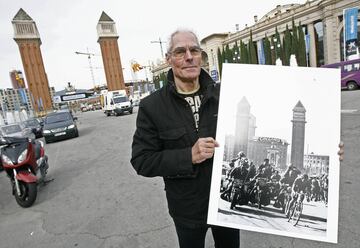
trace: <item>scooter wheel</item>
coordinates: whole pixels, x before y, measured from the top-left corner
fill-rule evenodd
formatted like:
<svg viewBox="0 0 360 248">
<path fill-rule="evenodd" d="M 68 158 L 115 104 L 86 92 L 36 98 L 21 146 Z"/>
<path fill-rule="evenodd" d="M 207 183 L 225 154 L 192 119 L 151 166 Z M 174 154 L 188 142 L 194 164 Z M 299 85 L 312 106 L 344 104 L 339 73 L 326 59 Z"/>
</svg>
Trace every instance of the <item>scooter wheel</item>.
<svg viewBox="0 0 360 248">
<path fill-rule="evenodd" d="M 20 181 L 19 182 L 20 192 L 21 192 L 20 196 L 18 195 L 16 191 L 15 192 L 15 197 L 16 201 L 21 207 L 26 208 L 32 206 L 36 199 L 37 195 L 37 184 L 35 183 L 27 183 Z"/>
</svg>

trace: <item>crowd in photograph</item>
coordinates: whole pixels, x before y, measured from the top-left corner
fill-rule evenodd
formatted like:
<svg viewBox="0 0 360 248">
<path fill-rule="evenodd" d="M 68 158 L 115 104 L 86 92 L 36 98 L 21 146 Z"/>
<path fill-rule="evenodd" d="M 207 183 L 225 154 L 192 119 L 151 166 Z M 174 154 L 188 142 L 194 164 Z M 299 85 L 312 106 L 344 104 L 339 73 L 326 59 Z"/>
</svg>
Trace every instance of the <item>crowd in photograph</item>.
<svg viewBox="0 0 360 248">
<path fill-rule="evenodd" d="M 281 208 L 283 212 L 288 215 L 288 211 L 300 195 L 308 201 L 323 201 L 327 206 L 328 196 L 328 175 L 326 174 L 309 177 L 306 173 L 304 173 L 295 165 L 289 164 L 285 171 L 279 171 L 266 157 L 261 165 L 256 165 L 245 156 L 244 152 L 239 152 L 235 158 L 223 165 L 223 175 L 221 185 L 221 198 L 230 202 L 230 208 L 235 210 L 237 205 L 244 205 L 255 206 L 260 209 L 264 206 L 271 205 L 276 208 Z"/>
</svg>

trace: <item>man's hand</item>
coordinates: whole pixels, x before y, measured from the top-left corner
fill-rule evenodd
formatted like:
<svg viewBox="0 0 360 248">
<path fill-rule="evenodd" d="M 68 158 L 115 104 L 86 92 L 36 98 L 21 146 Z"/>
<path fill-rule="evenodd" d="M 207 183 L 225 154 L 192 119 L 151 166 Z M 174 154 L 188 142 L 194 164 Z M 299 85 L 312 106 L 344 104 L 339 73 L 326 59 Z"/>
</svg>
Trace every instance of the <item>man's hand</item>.
<svg viewBox="0 0 360 248">
<path fill-rule="evenodd" d="M 343 160 L 344 150 L 344 143 L 341 141 L 339 144 L 339 148 L 340 148 L 338 152 L 339 158 L 340 162 L 341 161 Z"/>
<path fill-rule="evenodd" d="M 219 145 L 216 140 L 211 137 L 206 137 L 208 138 L 199 138 L 192 148 L 192 163 L 195 164 L 200 163 L 212 157 L 214 153 L 216 147 L 220 146 Z"/>
</svg>

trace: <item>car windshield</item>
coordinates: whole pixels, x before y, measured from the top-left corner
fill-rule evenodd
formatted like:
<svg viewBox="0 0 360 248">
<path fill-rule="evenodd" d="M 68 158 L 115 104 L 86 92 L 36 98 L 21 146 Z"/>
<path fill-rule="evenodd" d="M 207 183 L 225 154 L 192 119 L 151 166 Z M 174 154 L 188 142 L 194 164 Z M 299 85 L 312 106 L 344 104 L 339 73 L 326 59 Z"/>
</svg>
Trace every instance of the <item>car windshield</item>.
<svg viewBox="0 0 360 248">
<path fill-rule="evenodd" d="M 123 96 L 119 97 L 114 97 L 113 99 L 115 104 L 118 103 L 124 102 L 128 101 L 126 96 Z"/>
<path fill-rule="evenodd" d="M 5 134 L 10 134 L 14 133 L 21 132 L 22 129 L 21 129 L 20 125 L 7 125 L 9 126 L 5 126 L 1 127 L 2 132 Z"/>
<path fill-rule="evenodd" d="M 27 120 L 23 122 L 25 126 L 35 126 L 39 125 L 39 122 L 38 121 L 34 119 L 29 119 L 31 120 Z"/>
<path fill-rule="evenodd" d="M 58 122 L 62 122 L 64 121 L 71 120 L 71 118 L 70 113 L 60 113 L 52 115 L 46 117 L 45 122 L 46 124 L 50 124 Z"/>
</svg>

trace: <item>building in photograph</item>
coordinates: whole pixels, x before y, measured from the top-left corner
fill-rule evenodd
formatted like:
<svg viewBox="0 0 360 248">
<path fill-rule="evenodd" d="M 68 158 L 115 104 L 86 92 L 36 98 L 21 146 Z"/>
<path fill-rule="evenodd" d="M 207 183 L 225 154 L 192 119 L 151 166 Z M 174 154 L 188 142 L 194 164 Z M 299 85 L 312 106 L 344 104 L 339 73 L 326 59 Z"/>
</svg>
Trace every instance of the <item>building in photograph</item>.
<svg viewBox="0 0 360 248">
<path fill-rule="evenodd" d="M 318 177 L 324 174 L 328 174 L 329 164 L 329 156 L 323 155 L 319 155 L 312 153 L 308 154 L 304 154 L 304 168 L 306 173 L 310 176 L 314 176 Z"/>
<path fill-rule="evenodd" d="M 289 143 L 286 140 L 277 138 L 267 137 L 254 137 L 249 141 L 248 148 L 248 158 L 253 161 L 255 165 L 259 165 L 263 162 L 265 158 L 268 158 L 270 163 L 274 165 L 275 169 L 282 171 L 286 170 L 287 164 L 287 152 Z"/>
<path fill-rule="evenodd" d="M 29 89 L 33 108 L 37 112 L 52 110 L 52 100 L 48 80 L 43 61 L 40 47 L 41 43 L 40 35 L 37 28 L 36 24 L 30 16 L 22 9 L 20 9 L 12 20 L 14 31 L 14 40 L 18 45 Z"/>
<path fill-rule="evenodd" d="M 233 153 L 234 153 L 234 135 L 231 135 L 229 134 L 225 136 L 225 143 L 224 148 L 223 161 L 228 161 L 228 162 L 232 160 L 235 156 Z"/>
<path fill-rule="evenodd" d="M 247 149 L 249 138 L 250 110 L 251 106 L 245 96 L 240 101 L 237 106 L 236 115 L 235 128 L 234 153 L 236 154 L 241 151 L 242 151 L 247 154 Z"/>
</svg>

